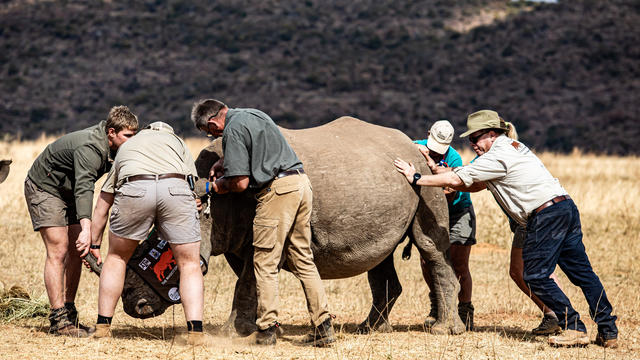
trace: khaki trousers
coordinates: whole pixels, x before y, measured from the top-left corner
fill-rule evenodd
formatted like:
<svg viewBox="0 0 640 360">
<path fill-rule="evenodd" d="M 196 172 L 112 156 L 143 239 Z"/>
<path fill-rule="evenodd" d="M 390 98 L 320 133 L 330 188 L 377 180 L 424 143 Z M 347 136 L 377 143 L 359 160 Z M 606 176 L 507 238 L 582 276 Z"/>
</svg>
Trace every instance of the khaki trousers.
<svg viewBox="0 0 640 360">
<path fill-rule="evenodd" d="M 253 226 L 254 264 L 258 302 L 256 323 L 259 329 L 263 330 L 274 324 L 278 318 L 278 274 L 283 254 L 292 273 L 301 281 L 306 298 L 312 324 L 316 327 L 329 317 L 328 304 L 323 285 L 313 259 L 313 255 L 310 246 L 311 238 L 310 219 L 312 208 L 312 190 L 307 174 L 297 174 L 273 180 L 266 188 L 256 195 L 258 202 Z"/>
</svg>

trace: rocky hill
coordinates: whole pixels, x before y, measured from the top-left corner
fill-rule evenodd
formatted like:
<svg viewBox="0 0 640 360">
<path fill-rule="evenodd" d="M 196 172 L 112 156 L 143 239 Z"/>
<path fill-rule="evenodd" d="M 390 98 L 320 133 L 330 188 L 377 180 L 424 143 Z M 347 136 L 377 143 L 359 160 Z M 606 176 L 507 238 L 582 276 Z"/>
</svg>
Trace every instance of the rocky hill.
<svg viewBox="0 0 640 360">
<path fill-rule="evenodd" d="M 62 1 L 11 1 L 0 2 L 0 134 L 30 138 L 45 133 L 69 132 L 102 120 L 112 105 L 128 104 L 144 123 L 161 120 L 171 123 L 183 136 L 196 135 L 188 118 L 192 102 L 202 97 L 216 97 L 233 107 L 256 107 L 270 114 L 282 126 L 296 128 L 320 125 L 342 115 L 352 115 L 371 122 L 400 129 L 415 138 L 423 138 L 428 124 L 443 117 L 451 120 L 459 133 L 465 129 L 466 114 L 482 108 L 493 108 L 515 123 L 523 140 L 538 150 L 569 151 L 576 147 L 588 151 L 622 154 L 640 154 L 639 94 L 640 88 L 640 2 L 633 0 L 566 0 L 553 5 L 491 0 L 229 0 Z"/>
</svg>

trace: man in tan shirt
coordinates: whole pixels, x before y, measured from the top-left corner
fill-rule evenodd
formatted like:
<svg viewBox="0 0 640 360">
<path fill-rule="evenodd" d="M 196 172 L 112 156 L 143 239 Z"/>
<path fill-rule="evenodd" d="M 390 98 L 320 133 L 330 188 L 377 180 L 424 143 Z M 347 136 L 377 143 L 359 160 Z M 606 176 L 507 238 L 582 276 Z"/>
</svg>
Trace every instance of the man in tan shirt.
<svg viewBox="0 0 640 360">
<path fill-rule="evenodd" d="M 200 266 L 200 225 L 195 196 L 187 181 L 188 176 L 196 176 L 194 161 L 184 142 L 174 134 L 170 125 L 156 121 L 140 132 L 130 140 L 128 146 L 120 148 L 95 208 L 92 226 L 92 254 L 101 262 L 99 250 L 109 208 L 113 205 L 110 218 L 109 249 L 100 277 L 98 315 L 95 337 L 110 336 L 110 326 L 118 298 L 122 293 L 127 263 L 139 242 L 145 239 L 151 227 L 155 224 L 159 238 L 169 243 L 180 273 L 179 290 L 189 332 L 188 343 L 200 345 L 203 341 L 202 323 L 203 309 L 203 277 Z"/>
</svg>

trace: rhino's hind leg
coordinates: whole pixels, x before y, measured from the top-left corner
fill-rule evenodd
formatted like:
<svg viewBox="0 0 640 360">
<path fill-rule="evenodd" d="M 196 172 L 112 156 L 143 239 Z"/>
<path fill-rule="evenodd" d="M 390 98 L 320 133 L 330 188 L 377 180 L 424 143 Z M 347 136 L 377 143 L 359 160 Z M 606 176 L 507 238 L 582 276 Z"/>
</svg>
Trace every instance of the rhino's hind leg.
<svg viewBox="0 0 640 360">
<path fill-rule="evenodd" d="M 419 221 L 414 221 L 410 235 L 419 251 L 422 258 L 425 262 L 433 283 L 432 293 L 429 297 L 437 302 L 436 307 L 432 306 L 432 310 L 437 310 L 436 322 L 430 326 L 427 330 L 435 334 L 459 334 L 465 332 L 465 327 L 458 315 L 457 296 L 459 289 L 459 284 L 444 251 L 439 250 L 433 240 L 423 232 L 424 223 L 421 225 Z M 432 233 L 441 236 L 446 235 L 446 240 L 448 243 L 448 232 L 444 231 L 436 231 Z"/>
<path fill-rule="evenodd" d="M 359 325 L 357 329 L 357 333 L 368 333 L 372 330 L 383 332 L 391 332 L 393 329 L 388 320 L 388 316 L 397 299 L 402 292 L 402 288 L 397 276 L 394 264 L 393 253 L 378 265 L 372 269 L 368 271 L 368 279 L 373 298 L 370 312 L 366 320 Z"/>
</svg>

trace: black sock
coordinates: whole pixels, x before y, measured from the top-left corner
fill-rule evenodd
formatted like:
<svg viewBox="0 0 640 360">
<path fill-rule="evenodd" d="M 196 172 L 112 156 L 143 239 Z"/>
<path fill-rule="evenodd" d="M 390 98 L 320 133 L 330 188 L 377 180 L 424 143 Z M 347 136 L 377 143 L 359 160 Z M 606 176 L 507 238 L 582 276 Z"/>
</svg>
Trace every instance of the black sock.
<svg viewBox="0 0 640 360">
<path fill-rule="evenodd" d="M 114 317 L 107 317 L 99 315 L 98 314 L 97 323 L 98 324 L 106 324 L 111 325 L 112 319 Z"/>
<path fill-rule="evenodd" d="M 203 328 L 202 321 L 193 320 L 191 321 L 187 321 L 187 327 L 188 331 L 203 332 Z"/>
</svg>

